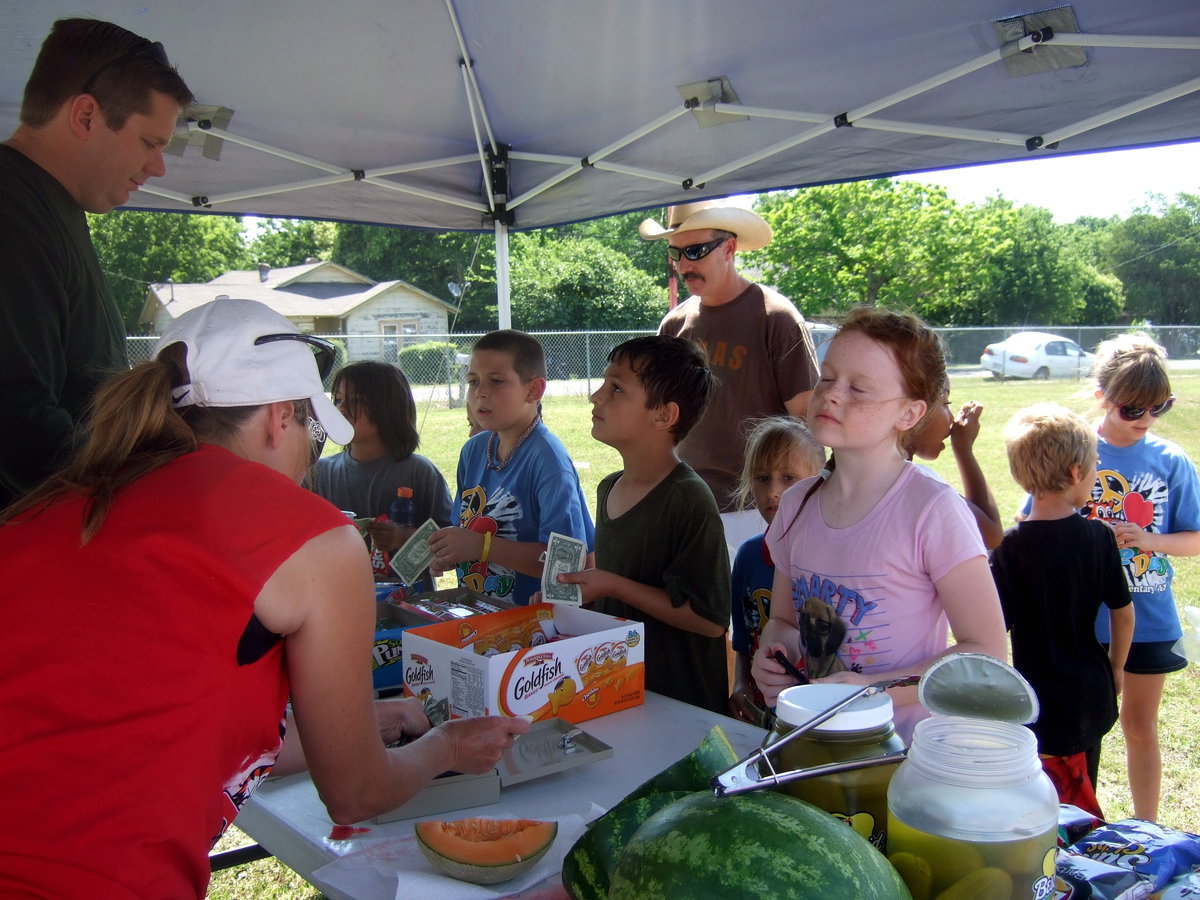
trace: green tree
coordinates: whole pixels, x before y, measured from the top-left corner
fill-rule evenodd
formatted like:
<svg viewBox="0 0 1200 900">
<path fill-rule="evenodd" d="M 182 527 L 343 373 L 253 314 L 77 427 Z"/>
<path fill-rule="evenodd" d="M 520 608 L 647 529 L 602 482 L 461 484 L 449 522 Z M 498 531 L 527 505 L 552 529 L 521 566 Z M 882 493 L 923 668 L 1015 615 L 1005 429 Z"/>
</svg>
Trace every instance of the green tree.
<svg viewBox="0 0 1200 900">
<path fill-rule="evenodd" d="M 558 238 L 543 231 L 513 234 L 510 239 L 513 326 L 525 330 L 654 329 L 664 312 L 663 291 L 652 277 L 632 264 L 626 255 L 595 238 Z"/>
<path fill-rule="evenodd" d="M 649 275 L 665 293 L 669 271 L 665 248 L 665 241 L 646 241 L 639 236 L 638 227 L 645 218 L 652 218 L 665 223 L 667 218 L 665 209 L 615 215 L 545 230 L 549 233 L 561 238 L 581 238 L 594 239 L 623 255 L 633 266 Z"/>
<path fill-rule="evenodd" d="M 952 308 L 948 301 L 968 277 L 964 252 L 970 236 L 959 207 L 937 186 L 883 179 L 814 187 L 768 195 L 760 200 L 757 209 L 771 225 L 775 236 L 766 249 L 745 255 L 746 267 L 761 266 L 761 280 L 774 285 L 807 315 L 832 315 L 862 304 L 909 309 L 919 314 Z"/>
<path fill-rule="evenodd" d="M 339 225 L 332 222 L 290 219 L 263 219 L 260 224 L 250 244 L 247 254 L 252 263 L 265 263 L 273 267 L 284 267 L 304 264 L 307 259 L 330 260 Z"/>
<path fill-rule="evenodd" d="M 971 208 L 972 230 L 975 237 L 975 248 L 973 290 L 964 293 L 965 308 L 958 324 L 985 325 L 1038 325 L 1075 324 L 1083 319 L 1088 262 L 1068 240 L 1065 231 L 1054 223 L 1049 209 L 1027 205 L 1016 207 L 1008 200 L 997 197 Z"/>
<path fill-rule="evenodd" d="M 1127 313 L 1137 319 L 1150 320 L 1158 324 L 1193 324 L 1200 320 L 1200 195 L 1181 193 L 1170 203 L 1159 197 L 1150 205 L 1142 208 L 1107 231 L 1102 247 L 1108 266 L 1124 285 Z"/>
<path fill-rule="evenodd" d="M 249 265 L 240 218 L 215 215 L 117 211 L 101 215 L 88 215 L 93 242 L 128 331 L 133 334 L 141 330 L 138 320 L 150 284 L 171 281 L 186 283 L 205 282 L 228 270 L 245 268 Z"/>
</svg>

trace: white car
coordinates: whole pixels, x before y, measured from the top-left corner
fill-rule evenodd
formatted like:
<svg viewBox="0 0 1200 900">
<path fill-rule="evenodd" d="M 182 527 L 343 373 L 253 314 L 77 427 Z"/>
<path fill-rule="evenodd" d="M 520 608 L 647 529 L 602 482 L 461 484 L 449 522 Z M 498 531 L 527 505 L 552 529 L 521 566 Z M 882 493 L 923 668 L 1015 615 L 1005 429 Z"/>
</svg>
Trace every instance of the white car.
<svg viewBox="0 0 1200 900">
<path fill-rule="evenodd" d="M 995 377 L 1047 379 L 1053 376 L 1088 377 L 1095 355 L 1084 350 L 1074 341 L 1058 335 L 1033 331 L 1015 333 L 1003 341 L 987 345 L 980 359 L 980 365 Z"/>
</svg>

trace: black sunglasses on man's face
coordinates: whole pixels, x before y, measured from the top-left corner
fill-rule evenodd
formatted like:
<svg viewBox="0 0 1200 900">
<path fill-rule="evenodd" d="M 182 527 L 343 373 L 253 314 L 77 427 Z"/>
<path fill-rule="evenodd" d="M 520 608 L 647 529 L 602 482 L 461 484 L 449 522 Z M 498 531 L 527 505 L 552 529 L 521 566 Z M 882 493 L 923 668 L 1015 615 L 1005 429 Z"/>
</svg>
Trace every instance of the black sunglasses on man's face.
<svg viewBox="0 0 1200 900">
<path fill-rule="evenodd" d="M 706 242 L 681 247 L 667 246 L 667 254 L 672 261 L 679 261 L 682 257 L 692 261 L 696 261 L 708 255 L 728 238 L 723 237 Z"/>
<path fill-rule="evenodd" d="M 80 93 L 91 94 L 98 78 L 111 67 L 130 61 L 144 59 L 153 61 L 167 68 L 172 68 L 161 42 L 152 42 L 143 38 L 140 43 L 136 45 L 128 52 L 109 61 L 98 68 L 84 83 Z"/>
</svg>

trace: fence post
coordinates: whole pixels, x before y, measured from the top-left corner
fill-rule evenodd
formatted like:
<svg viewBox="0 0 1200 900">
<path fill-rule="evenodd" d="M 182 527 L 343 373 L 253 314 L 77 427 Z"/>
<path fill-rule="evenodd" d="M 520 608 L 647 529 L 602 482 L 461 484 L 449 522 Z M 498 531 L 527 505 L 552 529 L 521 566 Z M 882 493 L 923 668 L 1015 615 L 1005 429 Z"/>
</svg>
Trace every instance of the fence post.
<svg viewBox="0 0 1200 900">
<path fill-rule="evenodd" d="M 587 384 L 588 397 L 592 394 L 591 381 L 591 351 L 590 332 L 585 332 L 585 376 Z"/>
</svg>

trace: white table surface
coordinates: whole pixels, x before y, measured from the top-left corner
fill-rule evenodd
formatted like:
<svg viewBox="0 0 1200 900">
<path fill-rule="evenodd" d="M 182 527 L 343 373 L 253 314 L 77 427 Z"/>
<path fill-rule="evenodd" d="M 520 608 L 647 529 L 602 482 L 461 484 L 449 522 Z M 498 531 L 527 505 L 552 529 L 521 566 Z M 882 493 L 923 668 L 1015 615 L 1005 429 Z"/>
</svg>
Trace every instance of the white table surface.
<svg viewBox="0 0 1200 900">
<path fill-rule="evenodd" d="M 695 748 L 714 724 L 721 724 L 741 757 L 759 745 L 765 733 L 761 729 L 648 691 L 644 705 L 580 723 L 579 727 L 614 748 L 612 757 L 562 772 L 503 788 L 499 803 L 444 813 L 437 818 L 461 818 L 476 816 L 552 819 L 575 814 L 587 821 L 594 817 L 596 805 L 606 810 L 644 781 Z M 236 825 L 289 867 L 311 882 L 313 872 L 340 856 L 328 839 L 333 825 L 308 776 L 301 774 L 270 781 L 259 788 L 237 817 Z M 366 822 L 372 838 L 405 837 L 412 835 L 413 818 L 382 824 Z M 392 900 L 396 891 L 348 895 L 317 882 L 329 896 L 349 900 Z"/>
</svg>

